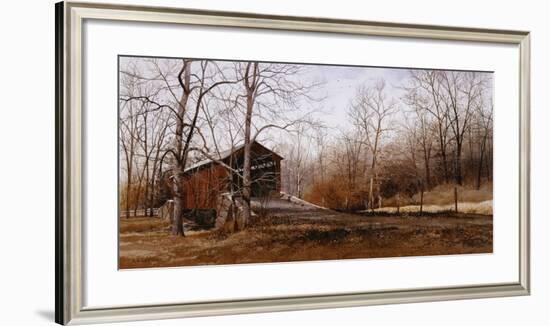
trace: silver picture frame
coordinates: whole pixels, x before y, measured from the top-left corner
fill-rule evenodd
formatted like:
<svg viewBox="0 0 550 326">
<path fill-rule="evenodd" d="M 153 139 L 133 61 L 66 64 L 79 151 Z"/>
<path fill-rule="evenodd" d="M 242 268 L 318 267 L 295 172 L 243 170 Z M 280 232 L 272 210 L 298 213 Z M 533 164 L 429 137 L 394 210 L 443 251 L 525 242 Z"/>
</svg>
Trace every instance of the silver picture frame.
<svg viewBox="0 0 550 326">
<path fill-rule="evenodd" d="M 528 295 L 530 291 L 530 251 L 529 246 L 530 182 L 530 34 L 526 31 L 495 30 L 332 19 L 307 17 L 296 17 L 174 8 L 69 2 L 56 3 L 56 237 L 56 322 L 60 324 L 78 324 L 251 313 L 419 302 Z M 363 35 L 417 39 L 432 39 L 516 45 L 519 49 L 519 98 L 518 109 L 520 137 L 519 166 L 519 212 L 508 212 L 516 215 L 519 226 L 519 266 L 517 282 L 451 287 L 412 289 L 359 293 L 335 293 L 324 295 L 309 295 L 297 297 L 251 298 L 246 300 L 173 304 L 155 304 L 136 306 L 89 308 L 83 307 L 82 204 L 82 191 L 85 186 L 82 182 L 82 85 L 83 81 L 82 60 L 82 29 L 84 20 L 101 20 L 163 23 L 221 27 L 234 27 L 279 30 Z"/>
</svg>

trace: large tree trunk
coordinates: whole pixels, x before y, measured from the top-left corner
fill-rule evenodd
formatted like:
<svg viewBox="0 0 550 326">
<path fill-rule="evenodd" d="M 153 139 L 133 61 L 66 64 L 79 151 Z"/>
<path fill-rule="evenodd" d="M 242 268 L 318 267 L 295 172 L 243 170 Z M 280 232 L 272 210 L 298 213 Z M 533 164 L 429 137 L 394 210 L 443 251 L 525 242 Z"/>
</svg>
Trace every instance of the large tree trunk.
<svg viewBox="0 0 550 326">
<path fill-rule="evenodd" d="M 184 232 L 183 223 L 183 214 L 182 195 L 181 188 L 182 190 L 181 170 L 178 169 L 175 173 L 173 180 L 173 189 L 174 197 L 173 195 L 174 208 L 172 220 L 172 234 L 176 236 L 185 236 Z"/>
<path fill-rule="evenodd" d="M 245 227 L 248 223 L 250 219 L 251 213 L 250 201 L 251 199 L 251 182 L 252 184 L 251 175 L 251 143 L 250 139 L 251 135 L 251 125 L 252 113 L 254 102 L 253 93 L 254 91 L 249 89 L 247 93 L 247 109 L 245 123 L 244 148 L 243 177 L 243 189 L 242 193 L 243 209 L 243 222 L 241 227 Z"/>
<path fill-rule="evenodd" d="M 258 62 L 249 62 L 246 69 L 244 82 L 246 87 L 247 95 L 244 137 L 244 151 L 243 174 L 242 204 L 243 206 L 243 215 L 241 228 L 244 228 L 249 223 L 251 216 L 251 207 L 250 203 L 251 199 L 251 186 L 252 182 L 251 177 L 251 127 L 252 115 L 254 106 L 256 90 L 259 76 L 258 75 Z"/>
<path fill-rule="evenodd" d="M 176 236 L 184 236 L 183 221 L 183 204 L 184 186 L 182 180 L 182 176 L 185 168 L 186 156 L 184 149 L 183 133 L 184 129 L 184 119 L 189 95 L 188 91 L 190 78 L 190 63 L 185 61 L 182 69 L 184 76 L 183 81 L 180 81 L 182 85 L 186 85 L 187 89 L 183 89 L 182 95 L 179 103 L 178 104 L 178 116 L 176 120 L 176 130 L 174 139 L 177 156 L 174 161 L 173 171 L 174 173 L 172 181 L 173 198 L 174 206 L 174 214 L 172 223 L 172 234 Z"/>
</svg>

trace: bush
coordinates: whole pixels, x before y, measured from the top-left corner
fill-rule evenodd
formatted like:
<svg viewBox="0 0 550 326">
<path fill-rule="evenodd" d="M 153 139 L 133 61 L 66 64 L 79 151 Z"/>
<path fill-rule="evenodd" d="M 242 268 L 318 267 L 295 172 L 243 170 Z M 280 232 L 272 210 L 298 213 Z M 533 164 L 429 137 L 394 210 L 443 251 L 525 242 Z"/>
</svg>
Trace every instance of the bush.
<svg viewBox="0 0 550 326">
<path fill-rule="evenodd" d="M 304 200 L 320 206 L 338 210 L 355 210 L 364 209 L 366 199 L 369 193 L 364 189 L 358 187 L 354 189 L 350 189 L 341 178 L 333 177 L 323 182 L 315 182 L 305 193 Z"/>
</svg>

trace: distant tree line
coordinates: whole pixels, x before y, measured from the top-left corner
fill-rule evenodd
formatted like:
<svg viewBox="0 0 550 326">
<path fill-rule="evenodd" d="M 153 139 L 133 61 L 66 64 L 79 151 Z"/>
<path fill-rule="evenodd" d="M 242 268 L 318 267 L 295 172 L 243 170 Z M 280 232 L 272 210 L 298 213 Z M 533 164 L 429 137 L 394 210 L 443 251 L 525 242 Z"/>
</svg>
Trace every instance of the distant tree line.
<svg viewBox="0 0 550 326">
<path fill-rule="evenodd" d="M 283 175 L 285 182 L 285 190 L 314 203 L 332 208 L 347 210 L 359 210 L 379 207 L 385 199 L 409 201 L 414 195 L 444 184 L 466 185 L 479 189 L 483 183 L 492 182 L 493 138 L 492 78 L 488 73 L 429 70 L 410 70 L 405 82 L 400 86 L 401 94 L 398 98 L 388 90 L 384 79 L 358 87 L 347 108 L 347 113 L 353 127 L 339 131 L 338 137 L 327 137 L 321 130 L 310 136 L 309 151 L 299 150 L 303 143 L 297 138 L 287 153 Z"/>
</svg>

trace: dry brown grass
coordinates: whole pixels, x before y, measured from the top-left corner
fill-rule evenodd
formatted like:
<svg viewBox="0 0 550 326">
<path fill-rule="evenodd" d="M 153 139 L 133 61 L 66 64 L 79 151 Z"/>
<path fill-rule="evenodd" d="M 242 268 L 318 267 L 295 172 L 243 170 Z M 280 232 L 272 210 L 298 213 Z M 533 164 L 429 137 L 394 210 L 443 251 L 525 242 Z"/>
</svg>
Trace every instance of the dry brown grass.
<svg viewBox="0 0 550 326">
<path fill-rule="evenodd" d="M 493 194 L 492 183 L 482 185 L 478 191 L 475 187 L 466 185 L 457 187 L 458 199 L 459 202 L 464 202 L 477 203 L 487 201 L 493 199 Z M 428 205 L 445 205 L 454 203 L 454 189 L 455 185 L 447 184 L 445 185 L 441 185 L 434 188 L 429 191 L 424 193 L 424 203 Z M 413 199 L 418 202 L 420 201 L 420 194 L 416 194 Z"/>
<path fill-rule="evenodd" d="M 216 231 L 188 231 L 186 237 L 173 237 L 169 231 L 169 225 L 161 220 L 148 218 L 121 219 L 120 250 L 120 268 L 133 268 L 225 264 L 277 262 L 361 258 L 478 253 L 492 253 L 492 216 L 472 216 L 466 215 L 454 216 L 410 217 L 388 216 L 367 217 L 343 214 L 337 219 L 323 220 L 286 218 L 280 217 L 262 220 L 246 230 L 230 234 L 226 234 Z"/>
<path fill-rule="evenodd" d="M 479 203 L 489 201 L 493 199 L 493 194 L 492 183 L 486 183 L 481 186 L 479 190 L 471 185 L 457 186 L 458 202 L 461 203 Z M 424 205 L 431 205 L 442 206 L 454 204 L 454 184 L 443 184 L 435 187 L 428 191 L 424 192 L 424 196 L 423 201 Z M 420 193 L 417 193 L 411 198 L 401 195 L 399 198 L 399 206 L 416 205 L 420 204 Z M 395 207 L 398 203 L 397 196 L 383 200 L 383 207 Z"/>
<path fill-rule="evenodd" d="M 129 218 L 121 218 L 120 229 L 120 233 L 123 234 L 135 232 L 142 233 L 154 231 L 163 231 L 168 228 L 170 228 L 170 223 L 166 220 L 155 218 L 140 217 L 140 218 L 133 217 Z"/>
</svg>

